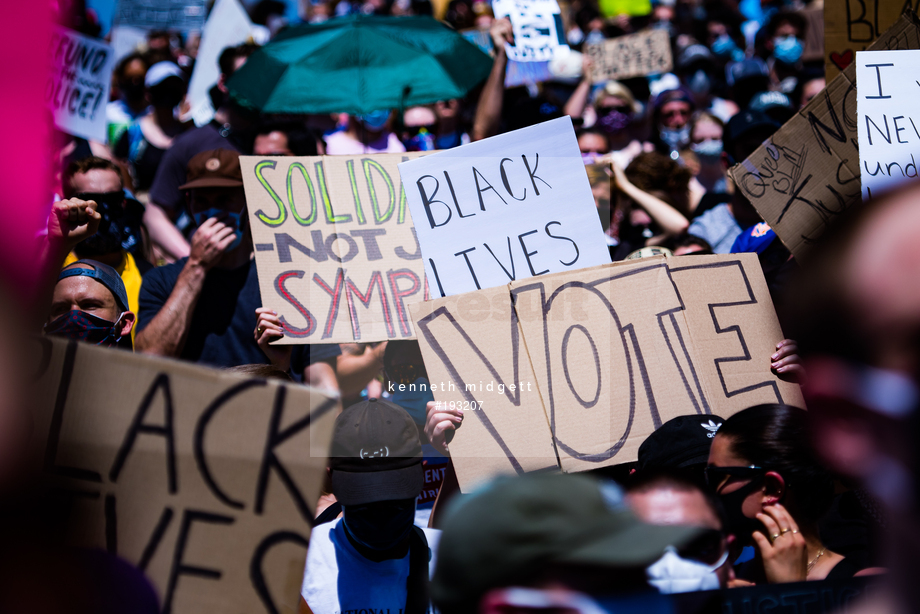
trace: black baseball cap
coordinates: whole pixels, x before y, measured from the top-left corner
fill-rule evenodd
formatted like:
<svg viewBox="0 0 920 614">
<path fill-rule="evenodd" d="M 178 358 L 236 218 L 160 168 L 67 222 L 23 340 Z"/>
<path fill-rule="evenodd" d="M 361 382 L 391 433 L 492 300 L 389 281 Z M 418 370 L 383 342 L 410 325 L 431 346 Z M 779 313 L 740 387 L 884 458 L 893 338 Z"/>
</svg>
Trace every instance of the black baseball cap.
<svg viewBox="0 0 920 614">
<path fill-rule="evenodd" d="M 126 289 L 123 281 L 115 269 L 108 265 L 89 259 L 83 259 L 70 264 L 62 270 L 58 277 L 58 281 L 71 277 L 78 276 L 90 277 L 104 286 L 112 293 L 121 311 L 129 311 L 129 304 Z"/>
<path fill-rule="evenodd" d="M 747 109 L 736 114 L 727 122 L 723 135 L 724 151 L 732 158 L 737 157 L 735 149 L 741 140 L 748 136 L 757 136 L 758 145 L 768 138 L 780 128 L 780 123 L 761 111 Z M 740 162 L 754 151 L 756 147 L 748 151 L 743 151 L 738 154 L 743 154 L 742 159 L 733 159 L 732 162 Z"/>
<path fill-rule="evenodd" d="M 674 418 L 666 422 L 649 436 L 639 447 L 638 456 L 638 470 L 658 468 L 683 468 L 706 463 L 713 438 L 724 421 L 720 416 L 694 414 Z"/>
<path fill-rule="evenodd" d="M 695 527 L 650 525 L 641 521 L 629 510 L 619 486 L 584 475 L 550 474 L 529 474 L 524 476 L 499 478 L 472 494 L 455 498 L 448 507 L 439 544 L 437 563 L 430 588 L 433 604 L 446 611 L 476 611 L 479 599 L 490 589 L 511 586 L 528 579 L 549 565 L 557 564 L 611 568 L 613 574 L 617 569 L 645 567 L 661 557 L 667 546 L 681 547 L 699 535 L 702 530 Z"/>
<path fill-rule="evenodd" d="M 337 417 L 334 427 L 330 458 L 332 492 L 341 505 L 360 505 L 381 501 L 416 498 L 421 492 L 424 482 L 422 449 L 415 423 L 404 409 L 388 401 L 372 398 L 350 406 Z"/>
</svg>

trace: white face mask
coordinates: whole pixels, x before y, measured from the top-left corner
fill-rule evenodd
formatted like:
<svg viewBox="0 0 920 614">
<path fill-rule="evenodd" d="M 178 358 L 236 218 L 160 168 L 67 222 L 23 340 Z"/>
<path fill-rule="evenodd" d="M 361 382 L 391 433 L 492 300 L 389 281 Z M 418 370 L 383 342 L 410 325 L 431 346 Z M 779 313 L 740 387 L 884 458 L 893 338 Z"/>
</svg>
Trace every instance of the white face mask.
<svg viewBox="0 0 920 614">
<path fill-rule="evenodd" d="M 646 569 L 646 573 L 649 583 L 664 594 L 669 594 L 720 589 L 720 583 L 716 570 L 724 564 L 728 556 L 727 550 L 716 564 L 710 566 L 697 561 L 681 558 L 672 546 L 668 546 L 661 558 Z"/>
</svg>

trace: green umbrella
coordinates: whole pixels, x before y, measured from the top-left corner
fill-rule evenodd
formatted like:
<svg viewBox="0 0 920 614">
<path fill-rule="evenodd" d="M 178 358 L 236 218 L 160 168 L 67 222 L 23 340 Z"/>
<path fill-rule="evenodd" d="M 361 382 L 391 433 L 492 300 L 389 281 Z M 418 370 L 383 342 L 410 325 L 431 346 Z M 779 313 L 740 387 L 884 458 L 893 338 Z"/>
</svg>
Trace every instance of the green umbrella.
<svg viewBox="0 0 920 614">
<path fill-rule="evenodd" d="M 227 86 L 235 101 L 266 113 L 368 113 L 376 110 L 400 108 L 461 97 L 487 77 L 492 65 L 490 57 L 454 30 L 429 17 L 352 16 L 333 19 L 321 24 L 299 26 L 283 32 L 249 58 L 228 82 Z"/>
</svg>

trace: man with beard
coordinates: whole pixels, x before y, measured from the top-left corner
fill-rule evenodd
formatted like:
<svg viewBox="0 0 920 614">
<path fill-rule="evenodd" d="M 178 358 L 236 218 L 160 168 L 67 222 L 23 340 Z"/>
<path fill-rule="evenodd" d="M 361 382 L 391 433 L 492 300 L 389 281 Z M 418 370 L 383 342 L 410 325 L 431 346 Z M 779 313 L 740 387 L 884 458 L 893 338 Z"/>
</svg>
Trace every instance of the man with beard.
<svg viewBox="0 0 920 614">
<path fill-rule="evenodd" d="M 134 255 L 140 246 L 140 228 L 144 210 L 143 205 L 132 198 L 127 198 L 123 186 L 119 168 L 111 161 L 97 157 L 88 157 L 73 163 L 66 169 L 63 179 L 64 198 L 97 202 L 96 210 L 102 217 L 97 232 L 76 245 L 65 261 L 65 265 L 70 265 L 80 259 L 90 258 L 114 268 L 126 288 L 129 310 L 137 314 L 142 274 L 153 268 L 147 261 Z"/>
</svg>

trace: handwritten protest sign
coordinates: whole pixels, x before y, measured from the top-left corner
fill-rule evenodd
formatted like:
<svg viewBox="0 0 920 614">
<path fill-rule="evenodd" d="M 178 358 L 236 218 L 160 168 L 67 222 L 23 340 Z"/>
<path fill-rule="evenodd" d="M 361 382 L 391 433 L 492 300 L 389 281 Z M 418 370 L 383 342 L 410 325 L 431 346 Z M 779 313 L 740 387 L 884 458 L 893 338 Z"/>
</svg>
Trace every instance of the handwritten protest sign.
<svg viewBox="0 0 920 614">
<path fill-rule="evenodd" d="M 416 153 L 310 157 L 240 157 L 263 303 L 278 312 L 286 332 L 281 344 L 368 342 L 415 337 L 407 305 L 426 296 L 424 266 L 396 164 L 426 154 Z"/>
<path fill-rule="evenodd" d="M 434 398 L 470 411 L 449 447 L 461 486 L 465 491 L 492 474 L 560 468 L 568 473 L 636 460 L 639 445 L 653 430 L 672 417 L 690 414 L 727 416 L 757 403 L 782 402 L 804 406 L 798 386 L 780 380 L 769 371 L 769 357 L 783 337 L 756 254 L 657 257 L 516 281 L 507 286 L 418 303 L 411 306 Z"/>
<path fill-rule="evenodd" d="M 189 83 L 188 98 L 191 108 L 191 115 L 198 127 L 207 123 L 213 118 L 214 110 L 210 99 L 209 90 L 217 83 L 220 72 L 218 65 L 219 55 L 225 48 L 243 43 L 250 34 L 252 24 L 246 12 L 238 0 L 217 0 L 204 26 L 193 72 Z"/>
<path fill-rule="evenodd" d="M 904 9 L 910 8 L 916 11 L 920 8 L 920 0 L 824 0 L 824 29 L 825 77 L 829 81 L 854 62 L 856 52 L 866 49 L 897 21 Z"/>
<path fill-rule="evenodd" d="M 584 51 L 593 61 L 593 77 L 595 82 L 601 82 L 613 79 L 617 80 L 671 71 L 673 64 L 669 36 L 666 30 L 655 29 L 615 38 L 596 44 L 585 45 Z"/>
<path fill-rule="evenodd" d="M 851 65 L 749 157 L 728 171 L 734 182 L 796 258 L 804 259 L 814 244 L 819 241 L 825 229 L 836 221 L 843 212 L 861 202 L 856 80 L 855 65 Z M 914 14 L 903 16 L 871 46 L 870 50 L 897 50 L 920 49 L 920 23 Z"/>
<path fill-rule="evenodd" d="M 576 269 L 609 262 L 608 251 L 570 119 L 564 117 L 398 165 L 416 228 L 433 296 L 444 296 L 505 284 L 513 280 L 565 270 Z"/>
<path fill-rule="evenodd" d="M 543 62 L 551 60 L 558 53 L 565 53 L 569 51 L 564 36 L 565 30 L 562 23 L 561 12 L 556 0 L 493 0 L 493 11 L 496 19 L 507 17 L 511 20 L 515 45 L 506 44 L 507 59 L 522 62 Z"/>
<path fill-rule="evenodd" d="M 858 86 L 858 126 L 862 195 L 864 200 L 871 198 L 873 193 L 878 194 L 907 180 L 918 176 L 917 161 L 920 157 L 920 115 L 915 112 L 920 91 L 920 82 L 905 78 L 920 62 L 920 50 L 909 51 L 869 51 L 857 53 L 856 77 Z"/>
<path fill-rule="evenodd" d="M 55 124 L 60 130 L 73 135 L 102 142 L 106 142 L 106 119 L 105 115 L 115 58 L 112 47 L 99 40 L 59 27 L 52 32 L 50 55 L 52 65 L 45 91 L 45 103 L 53 113 Z"/>
<path fill-rule="evenodd" d="M 207 0 L 119 0 L 115 24 L 130 26 L 146 30 L 156 29 L 173 30 L 184 32 L 191 30 L 200 30 L 204 24 L 207 13 Z"/>
<path fill-rule="evenodd" d="M 47 338 L 40 340 L 35 435 L 43 445 L 40 451 L 48 484 L 73 498 L 70 537 L 73 545 L 104 548 L 136 565 L 154 583 L 164 612 L 236 611 L 277 613 L 297 611 L 305 557 L 314 504 L 320 492 L 338 400 L 301 386 L 244 377 L 189 364 Z"/>
</svg>

